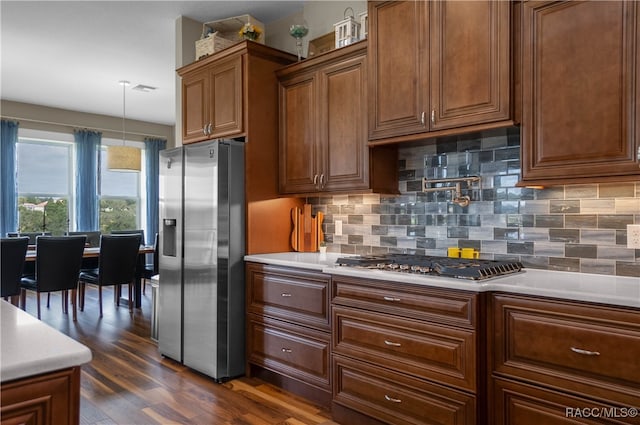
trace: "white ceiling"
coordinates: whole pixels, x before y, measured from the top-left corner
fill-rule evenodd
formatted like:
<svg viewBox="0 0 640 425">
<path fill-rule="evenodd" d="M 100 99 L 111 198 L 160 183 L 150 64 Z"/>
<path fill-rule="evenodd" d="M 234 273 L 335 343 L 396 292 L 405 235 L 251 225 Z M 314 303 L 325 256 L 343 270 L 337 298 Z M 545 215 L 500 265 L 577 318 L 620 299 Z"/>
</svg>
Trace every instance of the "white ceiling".
<svg viewBox="0 0 640 425">
<path fill-rule="evenodd" d="M 128 80 L 134 85 L 142 84 L 159 88 L 152 92 L 126 91 L 126 118 L 169 125 L 175 125 L 175 20 L 182 15 L 198 21 L 205 22 L 248 13 L 265 24 L 291 14 L 303 7 L 302 0 L 296 1 L 2 1 L 0 3 L 0 95 L 2 99 L 112 116 L 122 116 L 122 89 L 117 81 Z"/>
</svg>

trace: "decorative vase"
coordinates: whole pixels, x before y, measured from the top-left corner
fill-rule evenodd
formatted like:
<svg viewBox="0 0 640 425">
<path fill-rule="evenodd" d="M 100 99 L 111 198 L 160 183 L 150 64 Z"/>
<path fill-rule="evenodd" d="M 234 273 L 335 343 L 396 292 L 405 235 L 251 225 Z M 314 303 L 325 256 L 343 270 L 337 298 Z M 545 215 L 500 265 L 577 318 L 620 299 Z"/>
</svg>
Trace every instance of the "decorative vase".
<svg viewBox="0 0 640 425">
<path fill-rule="evenodd" d="M 298 61 L 300 61 L 302 56 L 302 38 L 308 34 L 308 27 L 303 24 L 291 25 L 289 34 L 296 39 L 296 46 Z"/>
</svg>

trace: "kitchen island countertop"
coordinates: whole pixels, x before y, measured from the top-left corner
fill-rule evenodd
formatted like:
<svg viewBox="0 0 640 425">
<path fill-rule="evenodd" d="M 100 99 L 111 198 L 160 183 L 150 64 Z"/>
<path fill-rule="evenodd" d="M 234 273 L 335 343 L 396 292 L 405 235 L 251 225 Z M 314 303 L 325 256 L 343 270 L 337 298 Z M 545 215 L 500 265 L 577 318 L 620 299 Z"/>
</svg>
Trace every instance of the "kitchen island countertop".
<svg viewBox="0 0 640 425">
<path fill-rule="evenodd" d="M 0 299 L 0 382 L 4 383 L 13 380 L 78 366 L 90 362 L 93 357 L 89 348 L 56 330 L 36 318 L 5 301 Z"/>
<path fill-rule="evenodd" d="M 337 258 L 346 256 L 345 254 L 331 253 L 324 254 L 314 253 L 284 252 L 286 253 L 255 254 L 245 256 L 245 261 L 315 270 L 334 275 L 400 282 L 444 288 L 479 292 L 494 291 L 551 297 L 555 298 L 640 308 L 640 278 L 532 269 L 527 268 L 521 272 L 478 281 L 436 276 L 423 276 L 404 273 L 339 266 L 335 264 Z"/>
</svg>

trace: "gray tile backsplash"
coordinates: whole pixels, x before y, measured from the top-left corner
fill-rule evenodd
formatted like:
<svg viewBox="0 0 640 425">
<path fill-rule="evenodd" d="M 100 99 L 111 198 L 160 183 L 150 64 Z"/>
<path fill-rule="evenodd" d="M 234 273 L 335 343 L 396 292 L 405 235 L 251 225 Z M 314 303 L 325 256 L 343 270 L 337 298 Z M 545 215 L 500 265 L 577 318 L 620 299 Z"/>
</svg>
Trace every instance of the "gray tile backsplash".
<svg viewBox="0 0 640 425">
<path fill-rule="evenodd" d="M 640 250 L 626 249 L 626 224 L 640 224 L 640 182 L 612 184 L 585 184 L 535 189 L 515 187 L 520 175 L 519 128 L 508 128 L 478 134 L 438 139 L 422 146 L 401 147 L 399 151 L 399 195 L 357 194 L 307 198 L 315 210 L 325 213 L 324 230 L 329 251 L 362 254 L 395 252 L 445 256 L 449 246 L 472 247 L 480 250 L 482 259 L 517 259 L 527 267 L 567 271 L 640 277 Z M 481 176 L 480 186 L 468 189 L 462 184 L 462 194 L 471 197 L 470 205 L 463 207 L 453 203 L 450 192 L 422 193 L 422 178 L 434 179 L 465 176 Z M 335 220 L 343 220 L 343 235 L 335 236 Z"/>
</svg>

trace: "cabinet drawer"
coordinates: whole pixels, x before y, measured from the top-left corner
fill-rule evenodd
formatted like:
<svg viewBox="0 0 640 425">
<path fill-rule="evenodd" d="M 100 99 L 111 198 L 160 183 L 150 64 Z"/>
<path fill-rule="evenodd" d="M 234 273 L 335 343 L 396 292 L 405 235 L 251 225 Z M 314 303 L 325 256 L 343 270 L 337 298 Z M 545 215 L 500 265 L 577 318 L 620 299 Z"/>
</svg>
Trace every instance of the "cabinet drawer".
<svg viewBox="0 0 640 425">
<path fill-rule="evenodd" d="M 617 406 L 610 404 L 572 396 L 559 392 L 543 389 L 538 386 L 522 384 L 502 379 L 493 379 L 494 407 L 488 409 L 490 415 L 488 423 L 499 425 L 542 424 L 546 425 L 593 424 L 640 424 L 640 418 L 630 406 Z"/>
<path fill-rule="evenodd" d="M 248 333 L 247 337 L 249 362 L 282 374 L 322 388 L 326 391 L 330 389 L 329 359 L 330 351 L 329 334 L 298 326 L 277 320 L 249 315 Z"/>
<path fill-rule="evenodd" d="M 474 327 L 477 322 L 477 294 L 459 291 L 390 282 L 333 276 L 333 303 L 409 317 L 417 319 L 423 319 L 436 322 L 461 326 Z"/>
<path fill-rule="evenodd" d="M 440 383 L 447 384 L 469 391 L 476 392 L 476 347 L 475 332 L 469 330 L 430 324 L 413 320 L 372 313 L 341 307 L 333 307 L 334 330 L 332 347 L 334 352 L 375 363 L 384 367 Z"/>
<path fill-rule="evenodd" d="M 495 342 L 494 371 L 509 375 L 558 386 L 585 394 L 611 400 L 625 401 L 640 400 L 640 313 L 636 310 L 549 300 L 542 300 L 506 295 L 494 295 L 494 334 Z"/>
<path fill-rule="evenodd" d="M 389 424 L 405 425 L 444 424 L 476 424 L 476 400 L 473 396 L 415 379 L 338 355 L 333 355 L 334 384 L 334 402 Z"/>
<path fill-rule="evenodd" d="M 249 263 L 247 267 L 247 311 L 257 314 L 262 314 L 294 322 L 298 324 L 304 324 L 322 329 L 329 330 L 329 277 L 321 273 L 309 272 L 302 270 L 296 270 L 280 267 Z"/>
</svg>

